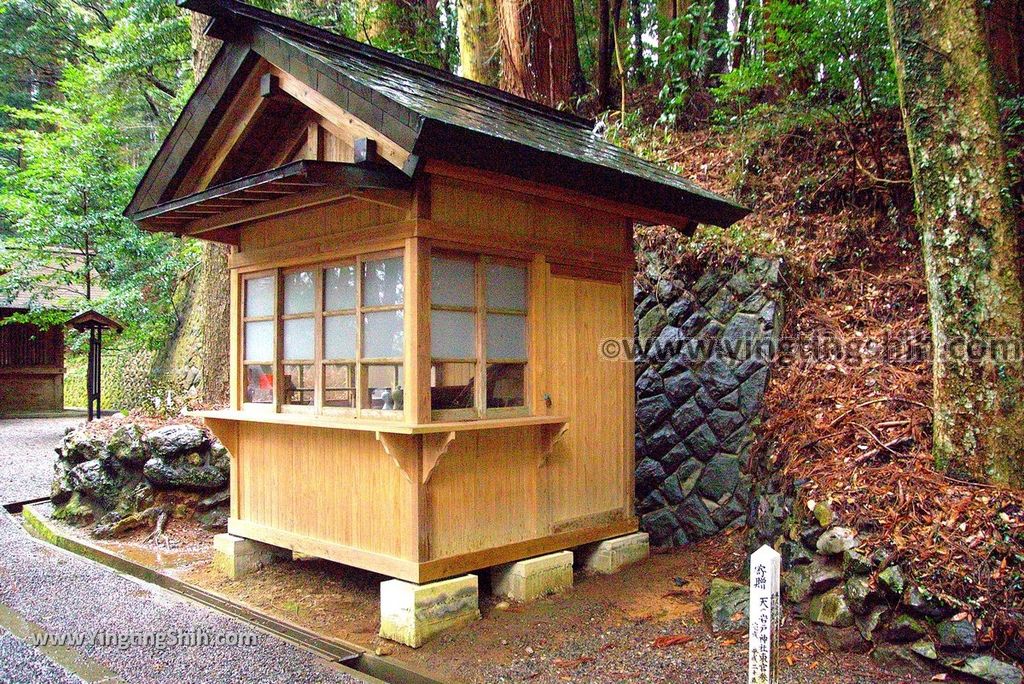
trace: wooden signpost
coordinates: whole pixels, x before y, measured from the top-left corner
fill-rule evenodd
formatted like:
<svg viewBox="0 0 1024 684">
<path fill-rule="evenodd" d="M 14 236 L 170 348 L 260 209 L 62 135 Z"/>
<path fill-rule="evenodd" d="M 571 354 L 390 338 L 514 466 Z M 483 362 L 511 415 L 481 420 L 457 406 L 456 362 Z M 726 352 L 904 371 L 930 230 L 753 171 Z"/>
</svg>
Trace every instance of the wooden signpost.
<svg viewBox="0 0 1024 684">
<path fill-rule="evenodd" d="M 778 680 L 778 662 L 779 632 L 781 625 L 780 580 L 781 555 L 765 544 L 751 556 L 750 573 L 749 648 L 748 684 L 775 684 Z"/>
</svg>

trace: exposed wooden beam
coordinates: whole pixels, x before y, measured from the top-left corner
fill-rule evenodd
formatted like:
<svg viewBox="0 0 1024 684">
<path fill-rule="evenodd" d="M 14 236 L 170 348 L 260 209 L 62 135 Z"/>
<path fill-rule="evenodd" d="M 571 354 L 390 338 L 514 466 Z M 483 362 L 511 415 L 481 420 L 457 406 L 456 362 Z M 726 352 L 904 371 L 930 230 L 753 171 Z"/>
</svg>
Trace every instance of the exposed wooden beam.
<svg viewBox="0 0 1024 684">
<path fill-rule="evenodd" d="M 294 194 L 227 212 L 211 217 L 194 220 L 184 225 L 181 234 L 198 237 L 215 230 L 236 226 L 242 223 L 290 212 L 338 200 L 351 195 L 353 189 L 335 186 Z"/>
<path fill-rule="evenodd" d="M 356 139 L 371 138 L 376 140 L 380 157 L 399 169 L 403 169 L 411 156 L 409 152 L 362 120 L 340 107 L 314 89 L 309 87 L 294 77 L 275 66 L 271 66 L 271 73 L 277 76 L 282 90 L 322 117 L 329 132 L 339 138 L 347 145 L 354 148 Z"/>
<path fill-rule="evenodd" d="M 178 198 L 206 188 L 218 172 L 231 151 L 268 104 L 268 100 L 259 96 L 261 76 L 266 73 L 267 66 L 263 63 L 257 65 L 243 84 L 225 114 L 174 194 Z"/>
</svg>

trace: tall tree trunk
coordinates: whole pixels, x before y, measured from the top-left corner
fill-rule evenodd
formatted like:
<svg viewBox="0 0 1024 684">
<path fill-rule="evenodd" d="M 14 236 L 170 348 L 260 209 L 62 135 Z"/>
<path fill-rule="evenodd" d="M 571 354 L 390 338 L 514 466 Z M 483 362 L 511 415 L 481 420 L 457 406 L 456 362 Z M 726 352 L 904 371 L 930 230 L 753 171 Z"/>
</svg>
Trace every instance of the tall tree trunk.
<svg viewBox="0 0 1024 684">
<path fill-rule="evenodd" d="M 189 312 L 199 321 L 187 321 L 183 324 L 186 328 L 197 323 L 201 347 L 201 379 L 199 395 L 204 403 L 217 404 L 227 402 L 228 396 L 230 363 L 229 359 L 230 339 L 230 283 L 227 262 L 229 247 L 207 241 L 203 246 L 202 260 L 198 270 L 194 288 L 188 295 L 193 298 Z M 220 47 L 221 42 L 207 37 L 202 33 L 209 18 L 192 12 L 190 20 L 194 81 L 198 84 L 208 69 Z"/>
<path fill-rule="evenodd" d="M 611 9 L 609 0 L 597 0 L 597 21 L 598 25 L 597 46 L 597 66 L 595 84 L 597 95 L 597 106 L 600 111 L 608 110 L 610 104 L 611 74 L 613 51 L 611 32 Z"/>
<path fill-rule="evenodd" d="M 580 93 L 584 84 L 579 60 L 573 0 L 498 0 L 499 31 L 502 57 L 501 87 L 511 92 L 548 105 L 556 106 L 566 104 L 572 96 Z"/>
<path fill-rule="evenodd" d="M 1005 81 L 1009 91 L 1019 95 L 1024 93 L 1024 17 L 1024 0 L 993 0 L 986 4 L 985 17 L 985 25 L 988 42 L 994 59 L 993 66 L 996 78 Z"/>
<path fill-rule="evenodd" d="M 646 62 L 644 54 L 643 31 L 643 22 L 641 0 L 630 0 L 630 18 L 633 48 L 633 77 L 638 85 L 644 85 L 646 82 Z"/>
<path fill-rule="evenodd" d="M 1024 366 L 1019 362 L 1000 363 L 990 357 L 972 361 L 962 343 L 1022 342 L 1024 308 L 1016 223 L 1019 216 L 1008 193 L 1009 177 L 1005 147 L 1001 138 L 989 56 L 979 6 L 972 0 L 888 0 L 889 23 L 919 216 L 934 344 L 934 456 L 938 465 L 959 474 L 1020 486 L 1024 483 Z"/>
<path fill-rule="evenodd" d="M 724 39 L 728 37 L 729 0 L 714 0 L 710 20 L 711 24 L 709 34 L 711 40 L 708 48 L 713 51 L 708 67 L 708 75 L 713 79 L 726 72 L 729 66 L 729 52 L 724 47 Z"/>
<path fill-rule="evenodd" d="M 751 23 L 750 18 L 750 13 L 751 5 L 755 0 L 737 0 L 738 7 L 737 14 L 737 35 L 732 57 L 732 69 L 737 69 L 742 65 L 747 49 L 749 32 Z"/>
<path fill-rule="evenodd" d="M 498 85 L 500 76 L 499 61 L 497 54 L 499 41 L 498 34 L 497 11 L 495 0 L 458 0 L 458 32 L 461 72 L 462 76 L 487 85 Z"/>
</svg>

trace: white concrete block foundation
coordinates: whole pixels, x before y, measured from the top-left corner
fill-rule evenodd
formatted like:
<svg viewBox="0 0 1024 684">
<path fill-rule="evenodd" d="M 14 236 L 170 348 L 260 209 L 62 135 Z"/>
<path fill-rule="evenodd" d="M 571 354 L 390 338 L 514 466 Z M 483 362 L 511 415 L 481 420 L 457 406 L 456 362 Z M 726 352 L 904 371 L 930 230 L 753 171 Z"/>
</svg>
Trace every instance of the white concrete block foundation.
<svg viewBox="0 0 1024 684">
<path fill-rule="evenodd" d="M 290 551 L 266 544 L 228 534 L 222 533 L 214 536 L 214 566 L 223 572 L 231 579 L 237 579 L 249 574 L 262 567 L 271 563 L 280 558 L 290 558 Z"/>
<path fill-rule="evenodd" d="M 420 585 L 394 579 L 381 583 L 381 621 L 380 636 L 412 647 L 417 648 L 441 632 L 463 626 L 480 618 L 479 603 L 478 576 L 471 574 L 459 577 Z"/>
<path fill-rule="evenodd" d="M 589 572 L 600 574 L 613 574 L 626 566 L 645 559 L 650 555 L 649 537 L 648 533 L 639 532 L 584 546 L 577 550 L 584 568 Z"/>
<path fill-rule="evenodd" d="M 573 585 L 573 554 L 570 550 L 554 553 L 494 567 L 490 570 L 491 574 L 492 593 L 497 596 L 504 596 L 520 602 L 530 601 L 570 589 Z"/>
</svg>

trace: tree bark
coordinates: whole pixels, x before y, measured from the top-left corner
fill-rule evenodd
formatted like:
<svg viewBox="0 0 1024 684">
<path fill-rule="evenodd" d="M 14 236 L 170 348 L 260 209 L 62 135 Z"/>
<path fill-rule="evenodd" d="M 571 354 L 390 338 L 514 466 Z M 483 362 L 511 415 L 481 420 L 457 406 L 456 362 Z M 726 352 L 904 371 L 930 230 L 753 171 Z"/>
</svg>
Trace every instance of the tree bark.
<svg viewBox="0 0 1024 684">
<path fill-rule="evenodd" d="M 994 0 L 986 5 L 985 24 L 988 43 L 994 60 L 993 65 L 994 74 L 998 80 L 1004 81 L 1008 91 L 1020 95 L 1024 90 L 1024 14 L 1024 0 Z"/>
<path fill-rule="evenodd" d="M 1008 193 L 1010 181 L 1005 147 L 1000 133 L 996 101 L 980 7 L 970 0 L 888 0 L 889 24 L 917 202 L 935 353 L 933 364 L 934 398 L 934 457 L 938 466 L 956 474 L 1019 486 L 1024 485 L 1024 368 L 1020 362 L 1002 362 L 989 356 L 971 361 L 961 343 L 1001 340 L 1020 345 L 1022 338 L 1022 292 L 1017 225 L 1020 216 Z"/>
<path fill-rule="evenodd" d="M 458 0 L 458 33 L 460 56 L 461 75 L 472 80 L 492 86 L 498 85 L 500 76 L 498 53 L 499 39 L 498 35 L 497 12 L 495 0 Z"/>
<path fill-rule="evenodd" d="M 708 75 L 713 79 L 727 71 L 729 66 L 729 54 L 728 50 L 723 49 L 719 42 L 728 36 L 729 0 L 714 0 L 712 6 L 710 34 L 711 41 L 710 48 L 714 51 L 709 62 Z"/>
<path fill-rule="evenodd" d="M 611 10 L 609 0 L 597 0 L 597 21 L 598 25 L 597 48 L 597 64 L 596 77 L 597 105 L 600 112 L 608 109 L 610 102 L 612 51 L 611 26 Z"/>
<path fill-rule="evenodd" d="M 644 85 L 646 82 L 646 62 L 644 54 L 643 33 L 643 24 L 641 0 L 630 0 L 630 19 L 632 35 L 633 49 L 633 77 L 638 85 Z"/>
<path fill-rule="evenodd" d="M 580 93 L 584 84 L 579 60 L 573 0 L 498 0 L 499 30 L 502 60 L 501 87 L 508 91 L 544 104 L 555 106 L 567 104 L 572 96 Z"/>
</svg>

